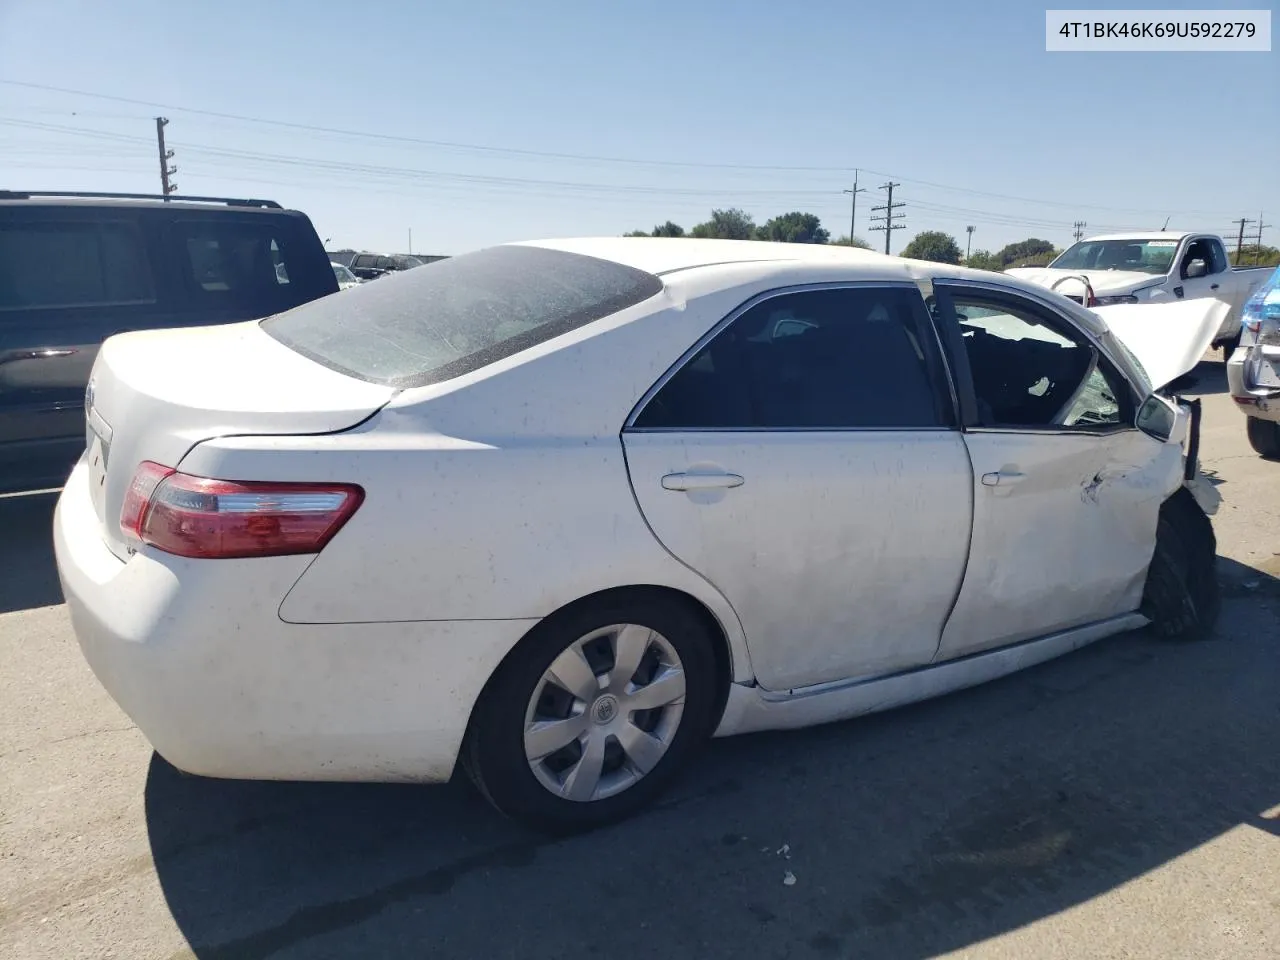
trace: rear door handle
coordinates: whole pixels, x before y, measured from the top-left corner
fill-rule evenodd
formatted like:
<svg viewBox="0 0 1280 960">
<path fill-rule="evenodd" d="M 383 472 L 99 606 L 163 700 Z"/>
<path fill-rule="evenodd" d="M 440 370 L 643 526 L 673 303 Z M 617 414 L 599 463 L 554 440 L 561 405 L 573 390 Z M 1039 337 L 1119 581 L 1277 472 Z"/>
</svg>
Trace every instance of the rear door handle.
<svg viewBox="0 0 1280 960">
<path fill-rule="evenodd" d="M 1024 474 L 1013 471 L 998 471 L 983 474 L 981 478 L 982 484 L 986 486 L 1010 486 L 1018 482 L 1024 478 Z"/>
<path fill-rule="evenodd" d="M 1210 290 L 1215 290 L 1219 289 L 1219 284 L 1215 283 L 1210 286 Z"/>
<path fill-rule="evenodd" d="M 65 357 L 77 354 L 77 350 L 73 348 L 34 348 L 32 349 L 18 349 L 0 352 L 0 364 L 37 359 Z"/>
<path fill-rule="evenodd" d="M 713 474 L 683 473 L 673 473 L 661 477 L 661 483 L 664 489 L 675 491 L 692 491 L 699 490 L 732 488 L 740 486 L 744 483 L 744 478 L 740 475 L 728 473 Z"/>
</svg>

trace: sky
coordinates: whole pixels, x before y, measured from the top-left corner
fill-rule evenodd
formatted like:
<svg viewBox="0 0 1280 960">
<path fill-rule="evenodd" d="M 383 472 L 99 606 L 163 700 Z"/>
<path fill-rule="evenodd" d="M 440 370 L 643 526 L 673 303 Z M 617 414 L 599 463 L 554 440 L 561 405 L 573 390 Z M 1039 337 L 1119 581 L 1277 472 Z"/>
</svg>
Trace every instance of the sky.
<svg viewBox="0 0 1280 960">
<path fill-rule="evenodd" d="M 158 192 L 155 116 L 164 115 L 180 194 L 266 197 L 308 213 L 328 247 L 405 252 L 454 254 L 508 240 L 623 233 L 672 219 L 688 228 L 717 208 L 740 207 L 760 221 L 792 210 L 816 213 L 833 235 L 849 233 L 850 189 L 858 181 L 856 234 L 883 248 L 868 219 L 892 179 L 906 228 L 892 232 L 893 253 L 921 230 L 944 230 L 987 251 L 1032 236 L 1066 246 L 1079 219 L 1086 234 L 1162 227 L 1235 234 L 1231 220 L 1264 217 L 1264 242 L 1280 245 L 1280 40 L 1270 53 L 1046 53 L 1044 5 L 1003 0 L 922 2 L 655 0 L 646 3 L 528 2 L 229 0 L 213 3 L 136 0 L 0 0 L 0 188 Z M 1163 8 L 1267 7 L 1255 2 L 1170 4 Z"/>
</svg>

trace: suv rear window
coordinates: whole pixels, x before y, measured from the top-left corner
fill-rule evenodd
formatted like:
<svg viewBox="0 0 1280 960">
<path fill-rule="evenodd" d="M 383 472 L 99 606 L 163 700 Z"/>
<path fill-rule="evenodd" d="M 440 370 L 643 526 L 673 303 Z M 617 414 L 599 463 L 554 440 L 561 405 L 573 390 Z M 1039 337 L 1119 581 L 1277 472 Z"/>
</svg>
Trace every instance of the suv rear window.
<svg viewBox="0 0 1280 960">
<path fill-rule="evenodd" d="M 153 302 L 153 291 L 150 272 L 141 236 L 132 224 L 121 222 L 19 221 L 0 224 L 0 310 L 131 304 Z"/>
<path fill-rule="evenodd" d="M 363 380 L 401 387 L 421 386 L 460 376 L 650 298 L 662 289 L 662 282 L 654 275 L 616 263 L 582 255 L 526 246 L 499 246 L 427 264 L 351 290 L 338 297 L 324 298 L 262 321 L 263 329 L 282 343 L 320 363 Z"/>
<path fill-rule="evenodd" d="M 172 225 L 190 299 L 204 306 L 232 306 L 251 309 L 258 317 L 278 312 L 331 292 L 332 273 L 327 260 L 317 260 L 305 246 L 292 220 L 260 218 L 248 221 L 214 217 L 175 221 Z M 324 267 L 324 278 L 316 278 L 316 265 Z"/>
</svg>

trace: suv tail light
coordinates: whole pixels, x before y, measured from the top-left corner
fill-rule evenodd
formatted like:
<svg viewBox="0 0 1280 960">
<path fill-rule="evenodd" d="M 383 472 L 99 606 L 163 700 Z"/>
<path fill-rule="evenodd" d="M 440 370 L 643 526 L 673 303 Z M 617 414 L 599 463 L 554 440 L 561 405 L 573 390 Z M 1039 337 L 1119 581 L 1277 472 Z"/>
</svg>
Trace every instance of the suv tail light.
<svg viewBox="0 0 1280 960">
<path fill-rule="evenodd" d="M 249 482 L 220 480 L 190 476 L 147 460 L 139 465 L 122 506 L 120 524 L 125 536 L 178 556 L 203 559 L 258 557 L 318 553 L 358 508 L 365 494 L 361 488 L 350 484 Z"/>
</svg>

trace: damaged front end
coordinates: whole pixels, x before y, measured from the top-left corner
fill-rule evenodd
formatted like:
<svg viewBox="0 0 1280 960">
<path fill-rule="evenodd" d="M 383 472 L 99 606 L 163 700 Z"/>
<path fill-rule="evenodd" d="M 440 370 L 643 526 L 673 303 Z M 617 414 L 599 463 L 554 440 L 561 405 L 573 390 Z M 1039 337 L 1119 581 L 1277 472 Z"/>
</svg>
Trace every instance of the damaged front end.
<svg viewBox="0 0 1280 960">
<path fill-rule="evenodd" d="M 1104 319 L 1113 342 L 1126 354 L 1126 359 L 1143 374 L 1150 394 L 1139 412 L 1137 427 L 1155 438 L 1182 445 L 1182 485 L 1187 487 L 1206 514 L 1213 516 L 1221 503 L 1221 496 L 1200 469 L 1199 456 L 1202 414 L 1201 400 L 1180 395 L 1169 388 L 1197 366 L 1222 326 L 1231 307 L 1213 298 L 1164 304 L 1122 305 L 1096 309 L 1092 312 Z"/>
<path fill-rule="evenodd" d="M 1187 488 L 1206 515 L 1213 516 L 1217 511 L 1222 499 L 1216 488 L 1201 470 L 1199 461 L 1202 415 L 1202 401 L 1197 398 L 1189 398 L 1176 394 L 1167 395 L 1159 390 L 1151 394 L 1139 410 L 1137 424 L 1139 429 L 1162 442 L 1181 445 L 1182 451 L 1182 486 Z"/>
</svg>

